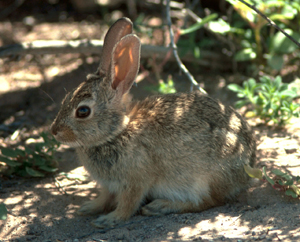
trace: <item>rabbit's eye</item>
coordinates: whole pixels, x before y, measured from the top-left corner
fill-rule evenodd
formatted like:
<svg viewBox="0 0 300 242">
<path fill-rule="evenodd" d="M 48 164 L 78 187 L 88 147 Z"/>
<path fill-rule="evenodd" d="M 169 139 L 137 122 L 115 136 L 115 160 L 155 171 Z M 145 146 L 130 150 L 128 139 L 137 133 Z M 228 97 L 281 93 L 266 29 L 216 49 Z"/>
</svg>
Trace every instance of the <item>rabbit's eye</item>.
<svg viewBox="0 0 300 242">
<path fill-rule="evenodd" d="M 76 117 L 79 118 L 85 118 L 89 116 L 91 112 L 91 109 L 87 106 L 83 106 L 79 107 L 76 111 Z"/>
</svg>

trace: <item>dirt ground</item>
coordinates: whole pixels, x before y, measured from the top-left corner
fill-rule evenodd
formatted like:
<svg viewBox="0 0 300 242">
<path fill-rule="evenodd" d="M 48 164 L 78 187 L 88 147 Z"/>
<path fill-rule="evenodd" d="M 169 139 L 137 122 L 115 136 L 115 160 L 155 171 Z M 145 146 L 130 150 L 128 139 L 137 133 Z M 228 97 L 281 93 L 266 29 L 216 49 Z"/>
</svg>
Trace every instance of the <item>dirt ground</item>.
<svg viewBox="0 0 300 242">
<path fill-rule="evenodd" d="M 247 191 L 243 192 L 235 202 L 194 214 L 176 214 L 160 217 L 145 217 L 137 214 L 128 221 L 115 228 L 103 230 L 94 228 L 90 223 L 97 216 L 81 217 L 75 213 L 82 203 L 97 196 L 99 188 L 95 182 L 90 180 L 71 180 L 59 172 L 86 174 L 80 165 L 74 151 L 66 146 L 61 146 L 57 153 L 59 164 L 59 171 L 44 178 L 25 178 L 0 175 L 0 203 L 4 202 L 8 210 L 8 217 L 6 221 L 0 221 L 0 241 L 71 241 L 75 242 L 92 241 L 300 241 L 300 199 L 293 199 L 274 189 L 266 182 L 253 179 Z M 96 71 L 100 55 L 87 56 L 76 54 L 67 54 L 63 55 L 48 55 L 36 56 L 28 55 L 0 59 L 0 146 L 21 146 L 30 137 L 36 138 L 41 131 L 47 131 L 59 108 L 60 103 L 66 92 L 77 86 L 87 74 Z M 34 25 L 28 26 L 24 18 L 28 15 L 16 12 L 12 17 L 15 21 L 7 19 L 0 22 L 0 46 L 39 39 L 78 39 L 89 38 L 102 39 L 107 29 L 97 18 L 86 17 L 88 21 L 76 21 L 76 17 L 67 22 L 47 21 L 48 14 L 42 22 L 40 16 L 36 17 Z M 257 119 L 249 119 L 256 133 L 258 150 L 257 168 L 266 166 L 268 171 L 277 168 L 295 176 L 300 175 L 300 129 L 299 120 L 295 119 L 284 129 L 277 129 L 271 126 L 261 125 Z M 223 74 L 210 69 L 201 74 L 192 68 L 192 73 L 209 94 L 228 104 L 233 104 L 235 98 L 224 87 L 233 80 L 242 79 L 239 74 Z M 189 82 L 177 72 L 174 63 L 167 63 L 159 75 L 164 78 L 172 74 L 177 90 L 189 90 Z M 133 88 L 132 92 L 135 98 L 140 99 L 151 94 L 148 87 L 157 83 L 157 75 L 152 74 L 141 77 L 138 86 Z M 16 139 L 10 139 L 15 130 L 20 131 Z M 148 65 L 150 61 L 142 60 L 142 68 Z M 119 17 L 121 13 L 115 11 L 110 15 Z M 154 16 L 151 23 L 160 22 Z"/>
</svg>

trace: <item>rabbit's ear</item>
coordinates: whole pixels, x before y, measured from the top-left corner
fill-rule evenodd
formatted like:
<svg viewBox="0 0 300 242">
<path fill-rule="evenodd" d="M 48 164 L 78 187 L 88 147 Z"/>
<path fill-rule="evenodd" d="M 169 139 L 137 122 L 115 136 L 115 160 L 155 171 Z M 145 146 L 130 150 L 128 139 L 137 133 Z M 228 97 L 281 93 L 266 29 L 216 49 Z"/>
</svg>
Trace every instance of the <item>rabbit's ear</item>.
<svg viewBox="0 0 300 242">
<path fill-rule="evenodd" d="M 108 71 L 110 65 L 111 57 L 112 52 L 115 45 L 125 36 L 132 33 L 132 23 L 130 19 L 124 17 L 116 21 L 110 28 L 107 33 L 105 37 L 104 42 L 101 59 L 99 69 L 100 74 L 106 74 Z"/>
<path fill-rule="evenodd" d="M 111 85 L 113 89 L 117 90 L 117 94 L 121 96 L 129 91 L 131 87 L 135 80 L 136 76 L 138 72 L 140 61 L 140 48 L 141 44 L 139 39 L 136 35 L 132 34 L 124 37 L 118 42 L 113 51 L 112 57 L 111 68 L 111 73 L 112 83 Z"/>
</svg>

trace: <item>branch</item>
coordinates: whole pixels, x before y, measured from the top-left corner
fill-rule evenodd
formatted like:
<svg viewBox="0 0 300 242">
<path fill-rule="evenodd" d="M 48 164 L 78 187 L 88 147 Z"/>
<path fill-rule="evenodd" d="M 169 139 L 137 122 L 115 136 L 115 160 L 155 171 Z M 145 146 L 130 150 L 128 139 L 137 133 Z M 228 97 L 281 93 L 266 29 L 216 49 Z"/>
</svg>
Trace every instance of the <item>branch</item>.
<svg viewBox="0 0 300 242">
<path fill-rule="evenodd" d="M 300 47 L 300 43 L 293 38 L 293 37 L 288 34 L 282 29 L 271 20 L 259 10 L 258 10 L 254 4 L 252 4 L 252 5 L 248 3 L 243 0 L 238 0 L 253 10 L 266 20 L 269 24 L 281 32 L 293 42 L 299 47 Z"/>
<path fill-rule="evenodd" d="M 174 34 L 172 29 L 172 25 L 170 13 L 170 0 L 167 0 L 166 10 L 167 14 L 167 19 L 169 28 L 170 36 L 171 46 L 173 50 L 173 53 L 178 64 L 180 69 L 182 70 L 194 86 L 196 86 L 199 90 L 201 92 L 205 94 L 206 94 L 206 91 L 200 87 L 196 80 L 193 77 L 185 66 L 180 59 L 177 51 L 177 47 L 174 41 Z"/>
<path fill-rule="evenodd" d="M 76 40 L 72 41 L 56 40 L 38 40 L 31 42 L 27 42 L 16 44 L 0 47 L 0 58 L 2 58 L 17 55 L 23 55 L 30 54 L 34 55 L 51 54 L 65 54 L 69 53 L 90 54 L 96 54 L 101 52 L 103 45 L 103 41 L 97 40 Z M 229 64 L 229 60 L 226 60 L 228 57 L 208 51 L 201 51 L 201 59 L 196 59 L 191 53 L 187 53 L 182 59 L 183 61 L 195 63 L 202 66 L 209 67 L 222 70 L 227 70 L 231 68 Z M 170 48 L 162 46 L 142 45 L 141 58 L 150 58 L 154 56 L 157 59 L 163 60 L 166 56 Z M 175 61 L 174 56 L 170 56 L 170 60 Z"/>
<path fill-rule="evenodd" d="M 23 4 L 25 0 L 15 0 L 13 3 L 1 11 L 0 12 L 0 19 L 4 19 L 19 7 Z"/>
</svg>

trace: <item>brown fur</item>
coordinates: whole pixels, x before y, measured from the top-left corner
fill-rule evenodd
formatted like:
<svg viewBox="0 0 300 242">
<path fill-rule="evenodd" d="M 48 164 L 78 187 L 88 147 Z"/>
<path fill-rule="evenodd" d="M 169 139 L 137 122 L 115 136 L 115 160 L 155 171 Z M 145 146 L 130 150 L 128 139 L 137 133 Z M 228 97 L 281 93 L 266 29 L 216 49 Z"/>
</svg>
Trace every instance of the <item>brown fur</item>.
<svg viewBox="0 0 300 242">
<path fill-rule="evenodd" d="M 146 198 L 152 201 L 141 209 L 144 215 L 157 215 L 173 213 L 199 212 L 205 209 L 222 204 L 233 198 L 246 187 L 249 179 L 244 170 L 245 164 L 254 165 L 256 148 L 254 136 L 250 126 L 236 111 L 205 95 L 195 92 L 187 94 L 181 93 L 149 97 L 139 102 L 132 102 L 127 95 L 136 76 L 139 65 L 140 44 L 138 38 L 127 31 L 119 33 L 120 29 L 132 29 L 130 20 L 123 18 L 112 26 L 105 39 L 112 39 L 112 34 L 118 36 L 114 46 L 104 44 L 104 55 L 99 69 L 96 74 L 92 75 L 75 90 L 69 93 L 63 102 L 61 110 L 52 125 L 51 130 L 57 140 L 75 147 L 80 160 L 89 172 L 101 185 L 102 189 L 98 198 L 83 205 L 78 211 L 80 215 L 111 212 L 96 219 L 93 224 L 98 227 L 112 226 L 129 218 L 137 211 Z M 86 118 L 75 117 L 76 109 L 82 106 L 88 106 L 92 113 Z"/>
</svg>

